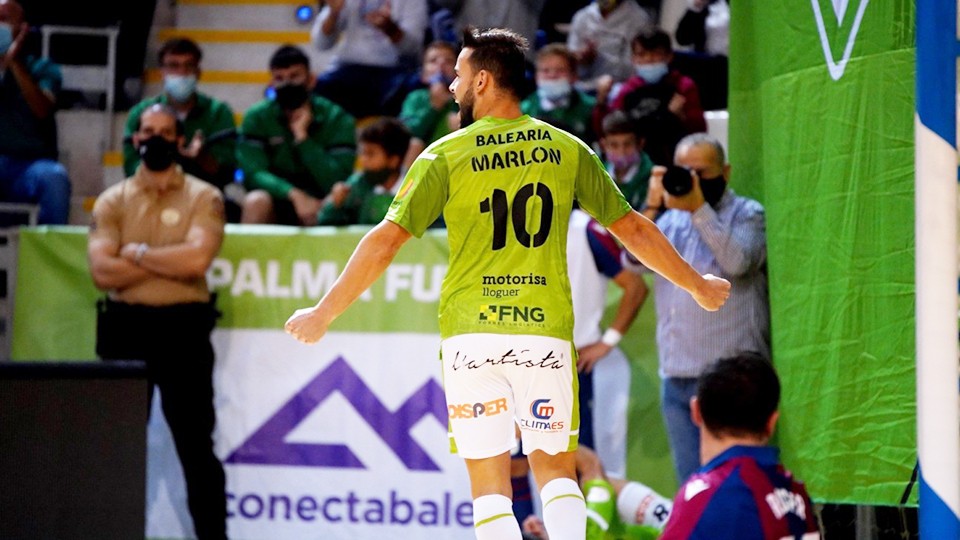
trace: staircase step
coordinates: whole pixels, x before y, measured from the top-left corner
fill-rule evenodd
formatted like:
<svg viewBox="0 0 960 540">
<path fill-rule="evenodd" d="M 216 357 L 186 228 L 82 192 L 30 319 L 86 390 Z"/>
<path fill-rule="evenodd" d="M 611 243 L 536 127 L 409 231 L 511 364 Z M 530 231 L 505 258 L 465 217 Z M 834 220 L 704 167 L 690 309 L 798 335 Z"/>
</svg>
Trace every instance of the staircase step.
<svg viewBox="0 0 960 540">
<path fill-rule="evenodd" d="M 316 13 L 316 3 L 305 0 L 222 0 L 180 0 L 177 4 L 176 23 L 178 27 L 221 29 L 245 28 L 255 25 L 257 29 L 309 31 L 309 23 L 299 21 L 295 15 L 299 6 L 313 7 Z"/>
</svg>

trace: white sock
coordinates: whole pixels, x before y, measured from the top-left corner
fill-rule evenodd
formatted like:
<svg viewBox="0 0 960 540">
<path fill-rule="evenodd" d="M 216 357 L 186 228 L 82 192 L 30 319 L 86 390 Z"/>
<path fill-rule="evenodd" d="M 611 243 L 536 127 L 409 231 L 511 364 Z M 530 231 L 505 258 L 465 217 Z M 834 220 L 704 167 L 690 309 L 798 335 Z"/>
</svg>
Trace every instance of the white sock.
<svg viewBox="0 0 960 540">
<path fill-rule="evenodd" d="M 586 533 L 586 509 L 583 495 L 578 485 L 574 480 L 567 478 L 557 478 L 547 483 L 542 489 L 540 493 L 543 508 L 542 512 L 544 524 L 551 540 L 583 540 Z"/>
<path fill-rule="evenodd" d="M 521 531 L 513 512 L 511 499 L 503 495 L 493 494 L 479 497 L 473 500 L 473 512 L 475 532 L 477 540 L 518 540 L 522 538 Z"/>
<path fill-rule="evenodd" d="M 663 529 L 672 510 L 672 501 L 660 495 L 644 484 L 632 481 L 626 484 L 622 489 L 617 500 L 618 513 L 622 523 L 644 525 Z"/>
</svg>

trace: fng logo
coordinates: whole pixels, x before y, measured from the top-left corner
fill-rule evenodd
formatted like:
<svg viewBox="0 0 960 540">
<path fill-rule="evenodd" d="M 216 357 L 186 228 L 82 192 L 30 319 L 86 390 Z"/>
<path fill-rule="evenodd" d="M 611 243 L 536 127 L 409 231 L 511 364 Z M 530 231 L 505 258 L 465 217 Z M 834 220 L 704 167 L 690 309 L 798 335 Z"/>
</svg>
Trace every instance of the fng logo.
<svg viewBox="0 0 960 540">
<path fill-rule="evenodd" d="M 429 380 L 394 411 L 387 409 L 375 394 L 341 356 L 332 363 L 292 397 L 270 418 L 226 458 L 225 462 L 233 464 L 276 465 L 365 469 L 366 467 L 347 445 L 286 442 L 286 437 L 311 413 L 337 391 L 352 405 L 358 414 L 396 455 L 408 470 L 433 471 L 441 470 L 409 432 L 426 416 L 432 416 L 446 430 L 448 420 L 443 390 L 433 379 Z"/>
<path fill-rule="evenodd" d="M 542 308 L 536 307 L 505 305 L 482 305 L 480 308 L 479 320 L 484 321 L 501 322 L 505 321 L 514 323 L 521 322 L 527 322 L 542 323 L 545 319 L 544 313 Z"/>
<path fill-rule="evenodd" d="M 543 420 L 550 419 L 554 413 L 555 407 L 546 404 L 550 402 L 550 399 L 538 399 L 531 403 L 531 413 L 534 418 Z"/>
</svg>

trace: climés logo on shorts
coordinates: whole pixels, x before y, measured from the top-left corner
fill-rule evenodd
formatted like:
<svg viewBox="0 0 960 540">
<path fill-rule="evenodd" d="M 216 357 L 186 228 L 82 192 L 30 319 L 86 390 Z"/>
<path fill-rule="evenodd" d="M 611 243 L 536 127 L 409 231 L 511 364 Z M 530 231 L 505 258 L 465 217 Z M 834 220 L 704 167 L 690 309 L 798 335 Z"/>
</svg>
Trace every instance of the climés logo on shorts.
<svg viewBox="0 0 960 540">
<path fill-rule="evenodd" d="M 449 419 L 467 419 L 476 418 L 482 416 L 493 416 L 505 411 L 508 409 L 506 398 L 500 398 L 483 403 L 471 403 L 448 405 Z"/>
<path fill-rule="evenodd" d="M 479 321 L 489 323 L 505 323 L 526 326 L 542 326 L 545 319 L 543 308 L 539 307 L 522 306 L 514 305 L 480 305 Z"/>
<path fill-rule="evenodd" d="M 532 402 L 529 410 L 533 419 L 522 418 L 518 420 L 521 429 L 527 429 L 535 431 L 550 432 L 560 431 L 564 429 L 564 422 L 560 421 L 549 422 L 555 411 L 554 406 L 549 405 L 550 399 L 537 399 Z"/>
</svg>

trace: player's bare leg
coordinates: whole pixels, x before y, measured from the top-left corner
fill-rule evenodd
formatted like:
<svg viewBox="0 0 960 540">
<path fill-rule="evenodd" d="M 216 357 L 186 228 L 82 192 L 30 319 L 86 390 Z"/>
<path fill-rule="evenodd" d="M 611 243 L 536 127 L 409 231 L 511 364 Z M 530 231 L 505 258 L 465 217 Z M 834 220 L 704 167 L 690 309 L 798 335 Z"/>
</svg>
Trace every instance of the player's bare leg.
<svg viewBox="0 0 960 540">
<path fill-rule="evenodd" d="M 512 493 L 509 474 L 510 468 L 510 453 L 506 452 L 493 457 L 480 459 L 464 459 L 471 482 L 471 494 L 473 498 L 474 521 L 475 533 L 478 540 L 519 540 L 521 536 L 520 528 L 515 518 L 512 507 Z"/>
</svg>

